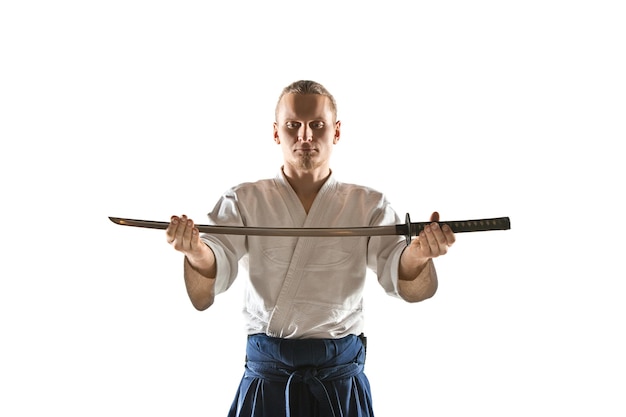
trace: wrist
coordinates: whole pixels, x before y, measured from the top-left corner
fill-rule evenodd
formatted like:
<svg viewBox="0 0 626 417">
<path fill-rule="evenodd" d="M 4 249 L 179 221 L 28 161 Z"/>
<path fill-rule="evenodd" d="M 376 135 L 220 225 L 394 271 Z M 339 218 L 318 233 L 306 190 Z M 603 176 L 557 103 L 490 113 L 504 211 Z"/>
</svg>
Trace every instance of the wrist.
<svg viewBox="0 0 626 417">
<path fill-rule="evenodd" d="M 402 255 L 400 259 L 399 271 L 398 279 L 405 281 L 411 281 L 416 279 L 426 267 L 429 261 L 429 258 L 420 258 L 406 254 L 409 251 L 405 251 Z"/>
<path fill-rule="evenodd" d="M 213 252 L 206 244 L 201 244 L 202 248 L 192 252 L 185 253 L 185 262 L 193 269 L 205 277 L 215 277 L 215 258 Z"/>
</svg>

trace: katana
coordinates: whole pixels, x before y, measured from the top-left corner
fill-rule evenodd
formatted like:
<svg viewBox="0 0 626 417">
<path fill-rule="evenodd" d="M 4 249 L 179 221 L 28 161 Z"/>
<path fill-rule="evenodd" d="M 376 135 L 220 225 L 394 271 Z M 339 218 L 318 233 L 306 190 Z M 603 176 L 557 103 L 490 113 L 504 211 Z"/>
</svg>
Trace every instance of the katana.
<svg viewBox="0 0 626 417">
<path fill-rule="evenodd" d="M 402 224 L 383 226 L 350 227 L 316 228 L 255 227 L 245 226 L 206 225 L 194 225 L 200 232 L 208 234 L 242 235 L 251 236 L 286 236 L 309 237 L 344 237 L 367 236 L 381 236 L 398 235 L 405 236 L 407 245 L 411 242 L 412 237 L 418 235 L 425 227 L 434 222 L 411 222 L 408 212 L 405 217 L 406 222 Z M 510 219 L 505 217 L 472 220 L 452 221 L 438 221 L 439 225 L 448 225 L 454 233 L 502 230 L 510 230 Z M 108 217 L 112 222 L 119 225 L 155 229 L 167 229 L 170 223 L 166 222 L 112 217 Z"/>
</svg>

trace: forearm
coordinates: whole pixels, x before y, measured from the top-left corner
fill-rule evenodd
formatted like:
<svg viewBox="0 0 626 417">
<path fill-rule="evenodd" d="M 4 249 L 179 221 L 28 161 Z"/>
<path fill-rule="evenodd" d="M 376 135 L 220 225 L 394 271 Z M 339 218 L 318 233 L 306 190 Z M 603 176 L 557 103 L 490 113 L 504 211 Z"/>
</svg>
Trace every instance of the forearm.
<svg viewBox="0 0 626 417">
<path fill-rule="evenodd" d="M 188 295 L 194 307 L 199 310 L 204 310 L 210 307 L 213 303 L 215 295 L 216 267 L 215 262 L 215 258 L 212 251 L 207 247 L 208 253 L 200 260 L 190 261 L 189 257 L 185 257 L 184 264 L 184 279 Z"/>
<path fill-rule="evenodd" d="M 422 263 L 409 261 L 402 255 L 398 270 L 398 291 L 400 296 L 405 300 L 409 302 L 417 302 L 425 300 L 432 297 L 437 292 L 438 282 L 436 271 L 432 259 L 429 259 Z"/>
</svg>

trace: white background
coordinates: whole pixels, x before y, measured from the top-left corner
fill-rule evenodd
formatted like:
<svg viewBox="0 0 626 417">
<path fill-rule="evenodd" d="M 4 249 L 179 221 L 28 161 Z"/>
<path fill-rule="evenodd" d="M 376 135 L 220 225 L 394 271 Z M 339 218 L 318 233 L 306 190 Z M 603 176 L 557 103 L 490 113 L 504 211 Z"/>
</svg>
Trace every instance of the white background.
<svg viewBox="0 0 626 417">
<path fill-rule="evenodd" d="M 0 267 L 0 416 L 148 416 L 225 416 L 243 371 L 245 341 L 241 317 L 241 279 L 206 312 L 196 312 L 187 299 L 181 275 L 182 257 L 167 245 L 162 231 L 115 226 L 107 216 L 163 220 L 184 212 L 200 222 L 224 190 L 240 182 L 274 175 L 281 163 L 280 149 L 272 142 L 273 111 L 280 89 L 296 79 L 313 79 L 324 84 L 337 98 L 344 134 L 333 155 L 333 168 L 341 180 L 369 185 L 386 192 L 399 214 L 422 222 L 435 209 L 447 220 L 510 216 L 510 231 L 464 234 L 447 257 L 437 260 L 441 286 L 435 298 L 413 306 L 386 296 L 370 276 L 365 308 L 370 342 L 366 371 L 371 381 L 377 415 L 445 416 L 458 415 L 503 416 L 624 416 L 626 384 L 623 242 L 623 152 L 626 106 L 625 14 L 614 1 L 260 2 L 126 1 L 6 1 L 0 7 L 1 262 Z"/>
</svg>

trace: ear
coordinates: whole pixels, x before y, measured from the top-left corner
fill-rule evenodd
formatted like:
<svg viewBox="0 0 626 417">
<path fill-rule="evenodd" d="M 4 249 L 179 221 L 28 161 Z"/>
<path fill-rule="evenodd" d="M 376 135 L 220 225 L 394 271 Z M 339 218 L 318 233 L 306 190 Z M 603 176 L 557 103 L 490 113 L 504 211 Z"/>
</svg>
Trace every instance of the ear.
<svg viewBox="0 0 626 417">
<path fill-rule="evenodd" d="M 280 140 L 278 134 L 278 126 L 276 122 L 274 122 L 273 125 L 273 134 L 274 140 L 276 144 L 280 144 Z"/>
<path fill-rule="evenodd" d="M 337 144 L 337 143 L 339 140 L 340 139 L 341 121 L 337 121 L 335 124 L 335 135 L 333 140 L 333 144 Z"/>
</svg>

